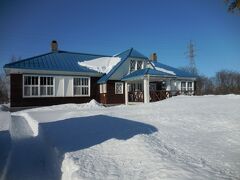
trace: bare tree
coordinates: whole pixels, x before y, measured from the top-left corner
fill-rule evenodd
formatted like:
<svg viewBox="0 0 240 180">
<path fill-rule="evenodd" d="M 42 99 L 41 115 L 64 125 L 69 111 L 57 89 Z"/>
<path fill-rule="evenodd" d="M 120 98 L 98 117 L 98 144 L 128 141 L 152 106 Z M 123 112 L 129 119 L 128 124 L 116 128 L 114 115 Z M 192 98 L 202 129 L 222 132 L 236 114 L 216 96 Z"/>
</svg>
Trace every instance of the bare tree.
<svg viewBox="0 0 240 180">
<path fill-rule="evenodd" d="M 224 0 L 225 2 L 228 6 L 228 11 L 230 12 L 234 12 L 238 10 L 240 13 L 240 0 Z"/>
<path fill-rule="evenodd" d="M 216 94 L 230 94 L 228 93 L 240 94 L 240 73 L 238 72 L 231 71 L 227 70 L 223 70 L 216 73 Z"/>
<path fill-rule="evenodd" d="M 10 63 L 15 62 L 21 60 L 21 57 L 19 55 L 18 59 L 15 55 L 11 55 L 13 56 L 10 58 Z"/>
<path fill-rule="evenodd" d="M 7 78 L 4 74 L 0 74 L 0 103 L 3 104 L 1 103 L 5 103 L 9 102 L 9 97 L 8 99 L 9 95 L 8 97 L 9 94 L 8 93 L 9 91 L 7 85 L 8 85 Z"/>
</svg>

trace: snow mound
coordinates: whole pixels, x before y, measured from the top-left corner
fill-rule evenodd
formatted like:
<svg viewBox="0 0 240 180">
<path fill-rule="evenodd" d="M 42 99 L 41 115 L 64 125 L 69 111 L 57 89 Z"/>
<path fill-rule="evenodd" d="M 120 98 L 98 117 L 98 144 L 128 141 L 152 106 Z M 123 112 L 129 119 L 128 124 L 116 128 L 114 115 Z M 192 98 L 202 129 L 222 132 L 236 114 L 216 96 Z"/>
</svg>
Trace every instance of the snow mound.
<svg viewBox="0 0 240 180">
<path fill-rule="evenodd" d="M 103 105 L 99 103 L 94 99 L 92 99 L 89 103 L 85 104 L 89 107 L 98 107 Z"/>
<path fill-rule="evenodd" d="M 103 108 L 104 106 L 96 101 L 97 100 L 92 99 L 90 102 L 86 103 L 78 104 L 72 103 L 57 105 L 42 107 L 41 107 L 30 109 L 25 110 L 14 113 L 12 114 L 18 114 L 22 112 L 26 112 L 26 113 L 30 112 L 43 111 L 58 111 L 65 110 L 63 111 L 70 110 L 77 110 L 96 108 Z"/>
<path fill-rule="evenodd" d="M 35 109 L 33 112 L 25 112 L 31 117 L 24 117 L 28 121 L 34 121 L 38 123 L 39 135 L 50 150 L 49 157 L 60 163 L 58 167 L 62 174 L 61 178 L 70 180 L 77 179 L 211 179 L 215 180 L 224 179 L 240 179 L 240 130 L 240 116 L 239 112 L 240 106 L 240 98 L 235 94 L 217 96 L 213 95 L 209 96 L 178 96 L 159 102 L 144 104 L 102 108 L 102 106 L 94 100 L 84 104 L 68 104 L 48 107 Z"/>
<path fill-rule="evenodd" d="M 3 111 L 9 111 L 10 107 L 10 103 L 6 104 L 1 104 L 0 107 L 0 112 Z"/>
<path fill-rule="evenodd" d="M 80 62 L 77 63 L 81 66 L 83 66 L 96 71 L 102 73 L 106 73 L 106 74 L 110 72 L 115 65 L 120 62 L 121 58 L 117 57 L 100 57 L 102 58 L 98 58 L 91 60 Z"/>
<path fill-rule="evenodd" d="M 10 112 L 5 112 L 0 110 L 0 179 L 4 179 L 4 171 L 7 161 L 8 156 L 10 152 L 11 146 L 11 138 L 10 133 L 11 119 Z M 0 107 L 1 109 L 1 104 Z"/>
<path fill-rule="evenodd" d="M 46 107 L 42 107 L 30 109 L 25 110 L 12 113 L 12 115 L 20 116 L 24 117 L 33 132 L 33 136 L 38 136 L 39 134 L 39 123 L 56 121 L 63 120 L 71 116 L 71 112 L 72 112 L 74 116 L 74 112 L 85 111 L 87 112 L 93 110 L 100 110 L 105 107 L 101 104 L 96 101 L 97 100 L 92 99 L 90 102 L 81 104 L 69 104 L 55 105 Z M 35 118 L 35 116 L 40 117 L 42 118 Z"/>
</svg>

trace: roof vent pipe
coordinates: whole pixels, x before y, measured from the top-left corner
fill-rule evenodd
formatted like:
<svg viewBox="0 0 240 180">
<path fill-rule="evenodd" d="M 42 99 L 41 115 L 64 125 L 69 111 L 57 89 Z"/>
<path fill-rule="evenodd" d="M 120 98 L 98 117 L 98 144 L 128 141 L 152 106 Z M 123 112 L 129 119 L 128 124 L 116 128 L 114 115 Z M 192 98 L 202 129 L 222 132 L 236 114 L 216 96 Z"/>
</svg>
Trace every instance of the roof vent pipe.
<svg viewBox="0 0 240 180">
<path fill-rule="evenodd" d="M 51 48 L 52 52 L 57 52 L 58 50 L 58 44 L 56 40 L 52 40 L 51 44 Z"/>
</svg>

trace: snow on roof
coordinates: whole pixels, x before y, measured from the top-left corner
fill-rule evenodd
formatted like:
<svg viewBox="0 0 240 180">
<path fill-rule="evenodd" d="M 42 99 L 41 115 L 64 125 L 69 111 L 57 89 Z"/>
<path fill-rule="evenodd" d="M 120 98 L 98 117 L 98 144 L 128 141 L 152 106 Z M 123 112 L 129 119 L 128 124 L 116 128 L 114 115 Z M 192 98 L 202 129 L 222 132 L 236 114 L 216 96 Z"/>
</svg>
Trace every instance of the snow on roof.
<svg viewBox="0 0 240 180">
<path fill-rule="evenodd" d="M 83 66 L 89 68 L 89 69 L 97 71 L 101 73 L 106 73 L 106 74 L 110 72 L 115 65 L 120 62 L 121 58 L 119 57 L 102 57 L 98 58 L 91 60 L 80 62 L 77 63 L 81 66 Z"/>
<path fill-rule="evenodd" d="M 153 62 L 153 66 L 154 66 L 156 70 L 170 74 L 175 75 L 176 75 L 173 71 L 167 70 L 163 68 L 157 67 Z"/>
</svg>

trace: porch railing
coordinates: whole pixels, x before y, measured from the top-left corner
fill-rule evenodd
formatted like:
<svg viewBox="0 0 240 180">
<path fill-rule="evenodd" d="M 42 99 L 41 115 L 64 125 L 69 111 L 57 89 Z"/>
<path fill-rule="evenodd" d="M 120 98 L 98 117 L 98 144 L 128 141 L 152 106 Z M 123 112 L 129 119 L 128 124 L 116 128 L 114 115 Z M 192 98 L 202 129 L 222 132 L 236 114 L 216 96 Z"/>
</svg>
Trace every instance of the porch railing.
<svg viewBox="0 0 240 180">
<path fill-rule="evenodd" d="M 132 91 L 128 93 L 128 98 L 129 102 L 144 102 L 144 95 L 143 91 Z"/>
<path fill-rule="evenodd" d="M 153 102 L 158 101 L 171 97 L 172 95 L 170 91 L 162 90 L 157 90 L 159 91 L 155 90 L 157 91 L 150 91 L 150 101 Z"/>
<path fill-rule="evenodd" d="M 153 102 L 163 100 L 170 97 L 182 94 L 187 95 L 194 95 L 195 93 L 195 91 L 177 91 L 171 90 L 173 91 L 159 90 L 149 91 L 150 95 L 150 102 Z M 132 92 L 128 92 L 128 101 L 131 102 L 144 102 L 144 92 L 142 91 L 130 91 Z"/>
</svg>

